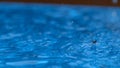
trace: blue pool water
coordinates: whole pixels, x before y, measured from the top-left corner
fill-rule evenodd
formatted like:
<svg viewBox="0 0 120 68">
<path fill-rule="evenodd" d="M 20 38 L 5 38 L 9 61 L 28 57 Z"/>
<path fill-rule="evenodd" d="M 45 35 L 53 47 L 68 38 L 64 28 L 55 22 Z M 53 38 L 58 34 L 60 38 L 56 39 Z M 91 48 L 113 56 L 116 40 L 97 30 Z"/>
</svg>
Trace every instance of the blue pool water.
<svg viewBox="0 0 120 68">
<path fill-rule="evenodd" d="M 14 3 L 0 3 L 0 68 L 120 68 L 120 8 L 109 7 L 81 6 L 60 5 L 40 4 L 28 4 L 20 3 L 22 4 Z"/>
</svg>

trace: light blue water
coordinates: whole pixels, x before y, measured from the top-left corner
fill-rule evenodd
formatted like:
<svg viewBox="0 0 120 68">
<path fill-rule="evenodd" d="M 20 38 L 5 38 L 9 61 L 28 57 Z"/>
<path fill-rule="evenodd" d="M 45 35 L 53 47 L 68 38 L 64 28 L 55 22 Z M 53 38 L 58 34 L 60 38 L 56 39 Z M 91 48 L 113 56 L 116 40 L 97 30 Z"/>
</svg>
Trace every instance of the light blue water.
<svg viewBox="0 0 120 68">
<path fill-rule="evenodd" d="M 0 68 L 120 68 L 120 8 L 103 7 L 99 7 L 77 6 L 53 5 L 35 4 L 31 4 L 5 3 L 0 3 Z"/>
</svg>

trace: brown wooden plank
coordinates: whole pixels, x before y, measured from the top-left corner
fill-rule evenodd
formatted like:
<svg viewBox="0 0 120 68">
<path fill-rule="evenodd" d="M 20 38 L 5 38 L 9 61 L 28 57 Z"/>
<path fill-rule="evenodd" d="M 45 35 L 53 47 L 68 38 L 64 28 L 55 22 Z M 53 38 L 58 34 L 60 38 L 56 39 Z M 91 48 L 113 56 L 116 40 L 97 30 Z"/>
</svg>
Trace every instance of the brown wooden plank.
<svg viewBox="0 0 120 68">
<path fill-rule="evenodd" d="M 120 0 L 117 1 L 119 2 L 115 4 L 111 1 L 113 0 L 0 0 L 0 1 L 5 2 L 22 2 L 26 3 L 30 2 L 39 3 L 47 3 L 60 4 L 75 4 L 88 5 L 95 5 L 108 6 L 120 6 Z"/>
</svg>

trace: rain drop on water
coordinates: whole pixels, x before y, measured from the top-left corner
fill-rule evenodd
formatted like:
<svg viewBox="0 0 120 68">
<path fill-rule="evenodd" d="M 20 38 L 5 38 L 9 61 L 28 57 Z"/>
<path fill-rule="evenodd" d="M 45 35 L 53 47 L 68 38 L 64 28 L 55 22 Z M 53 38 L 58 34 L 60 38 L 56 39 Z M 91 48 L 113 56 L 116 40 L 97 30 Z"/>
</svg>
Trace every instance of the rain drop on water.
<svg viewBox="0 0 120 68">
<path fill-rule="evenodd" d="M 116 4 L 118 3 L 118 0 L 112 0 L 113 3 Z"/>
</svg>

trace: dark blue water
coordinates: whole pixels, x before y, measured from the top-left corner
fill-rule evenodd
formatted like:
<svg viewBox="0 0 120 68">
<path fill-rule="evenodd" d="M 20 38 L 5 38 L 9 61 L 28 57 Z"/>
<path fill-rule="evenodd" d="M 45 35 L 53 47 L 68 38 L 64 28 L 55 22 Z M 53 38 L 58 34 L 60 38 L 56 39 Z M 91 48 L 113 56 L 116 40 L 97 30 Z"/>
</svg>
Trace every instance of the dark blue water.
<svg viewBox="0 0 120 68">
<path fill-rule="evenodd" d="M 0 68 L 120 68 L 120 8 L 105 7 L 83 6 L 78 6 L 58 5 L 54 5 L 36 4 L 32 4 L 4 3 L 0 3 Z"/>
</svg>

